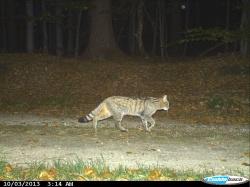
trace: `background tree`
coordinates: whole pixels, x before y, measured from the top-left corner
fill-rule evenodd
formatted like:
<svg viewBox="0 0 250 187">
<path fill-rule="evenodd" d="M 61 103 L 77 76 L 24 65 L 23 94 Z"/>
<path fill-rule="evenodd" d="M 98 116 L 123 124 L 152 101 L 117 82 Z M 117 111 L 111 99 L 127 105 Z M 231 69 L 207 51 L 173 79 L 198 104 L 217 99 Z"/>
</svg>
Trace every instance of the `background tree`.
<svg viewBox="0 0 250 187">
<path fill-rule="evenodd" d="M 76 58 L 79 54 L 79 50 L 80 38 L 81 29 L 80 31 L 81 27 L 82 13 L 83 10 L 82 9 L 78 9 L 77 16 L 76 32 L 75 39 L 75 46 L 74 55 Z"/>
<path fill-rule="evenodd" d="M 68 33 L 67 38 L 67 54 L 69 55 L 73 53 L 74 45 L 74 16 L 73 11 L 69 9 L 67 13 L 68 17 L 67 15 L 67 32 L 68 30 L 67 35 Z"/>
<path fill-rule="evenodd" d="M 181 11 L 181 6 L 183 2 L 180 0 L 170 0 L 169 4 L 170 8 L 170 17 L 169 24 L 170 22 L 169 29 L 169 50 L 170 50 L 172 55 L 177 55 L 179 56 L 181 49 L 180 50 L 180 45 L 178 45 L 178 41 L 182 38 L 181 37 L 183 31 L 182 26 L 183 25 Z"/>
<path fill-rule="evenodd" d="M 158 12 L 159 18 L 158 17 L 159 21 L 159 32 L 160 48 L 160 54 L 161 58 L 164 58 L 166 56 L 167 48 L 166 49 L 167 43 L 167 32 L 168 34 L 167 30 L 166 15 L 166 5 L 164 0 L 159 0 L 158 6 L 159 14 Z"/>
<path fill-rule="evenodd" d="M 25 1 L 26 3 L 26 10 L 27 16 L 26 20 L 27 18 L 26 30 L 27 28 L 26 33 L 26 45 L 27 51 L 28 53 L 32 53 L 34 50 L 34 21 L 33 22 L 34 17 L 33 17 L 34 15 L 33 10 L 34 12 L 33 7 L 33 0 L 27 0 Z"/>
<path fill-rule="evenodd" d="M 6 7 L 8 11 L 6 11 L 7 16 L 6 20 L 7 26 L 7 44 L 8 52 L 15 52 L 17 48 L 17 35 L 16 20 L 16 16 L 15 18 L 16 12 L 16 4 L 15 0 L 9 0 L 4 2 L 6 2 Z"/>
<path fill-rule="evenodd" d="M 63 35 L 62 20 L 63 16 L 62 1 L 57 1 L 55 8 L 56 9 L 55 13 L 56 11 L 56 53 L 58 56 L 62 56 L 63 54 L 63 50 L 64 46 L 63 45 Z"/>
<path fill-rule="evenodd" d="M 244 56 L 250 55 L 250 0 L 242 0 L 242 9 L 241 24 L 240 29 L 241 27 L 242 34 L 243 36 L 240 42 L 240 53 Z"/>
<path fill-rule="evenodd" d="M 138 51 L 141 56 L 144 56 L 145 54 L 144 44 L 143 39 L 144 21 L 144 1 L 142 0 L 138 0 L 137 11 L 137 20 L 138 18 L 137 26 L 138 24 L 137 29 L 137 37 Z"/>
<path fill-rule="evenodd" d="M 129 49 L 129 53 L 131 54 L 135 54 L 136 52 L 136 45 L 137 41 L 135 40 L 137 40 L 136 27 L 136 22 L 137 24 L 136 17 L 137 19 L 136 15 L 137 11 L 136 5 L 136 1 L 132 1 L 134 2 L 131 2 L 130 6 L 129 17 L 129 26 L 128 33 Z"/>
<path fill-rule="evenodd" d="M 42 12 L 41 12 L 42 28 L 42 34 L 43 38 L 42 43 L 43 53 L 48 53 L 48 37 L 47 22 L 48 14 L 46 5 L 46 1 L 44 0 L 42 1 L 41 2 L 41 8 Z"/>
<path fill-rule="evenodd" d="M 4 52 L 8 51 L 7 50 L 7 33 L 6 22 L 6 18 L 5 13 L 6 15 L 5 6 L 5 1 L 1 1 L 1 28 L 0 30 L 2 31 L 1 35 L 2 41 L 1 51 Z"/>
<path fill-rule="evenodd" d="M 116 54 L 121 54 L 121 52 L 117 45 L 115 40 L 112 22 L 111 5 L 111 0 L 93 0 L 89 11 L 90 15 L 90 33 L 89 40 L 87 48 L 85 52 L 85 55 L 92 58 L 105 58 L 111 56 L 118 55 Z"/>
</svg>

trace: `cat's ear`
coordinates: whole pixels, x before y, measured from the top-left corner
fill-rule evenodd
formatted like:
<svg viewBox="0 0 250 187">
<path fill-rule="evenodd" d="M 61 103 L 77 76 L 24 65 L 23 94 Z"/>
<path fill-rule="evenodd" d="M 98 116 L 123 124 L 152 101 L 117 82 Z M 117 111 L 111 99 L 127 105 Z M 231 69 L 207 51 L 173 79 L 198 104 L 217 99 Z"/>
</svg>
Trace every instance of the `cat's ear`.
<svg viewBox="0 0 250 187">
<path fill-rule="evenodd" d="M 167 100 L 167 95 L 164 95 L 163 98 L 163 102 L 166 102 Z"/>
</svg>

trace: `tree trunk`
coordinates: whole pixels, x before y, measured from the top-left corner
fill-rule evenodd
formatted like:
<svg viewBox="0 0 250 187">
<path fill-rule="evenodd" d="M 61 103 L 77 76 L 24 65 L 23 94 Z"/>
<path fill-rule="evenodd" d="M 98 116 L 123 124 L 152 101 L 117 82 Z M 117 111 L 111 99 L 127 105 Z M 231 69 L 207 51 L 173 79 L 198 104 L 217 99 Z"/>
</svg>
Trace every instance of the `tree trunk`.
<svg viewBox="0 0 250 187">
<path fill-rule="evenodd" d="M 153 40 L 152 49 L 152 53 L 155 57 L 156 53 L 157 39 L 157 36 L 159 24 L 158 25 L 159 21 L 158 23 L 159 8 L 157 5 L 155 11 L 155 16 L 154 27 L 152 28 L 153 30 Z"/>
<path fill-rule="evenodd" d="M 240 26 L 242 33 L 246 33 L 244 34 L 243 35 L 240 44 L 240 51 L 241 55 L 245 56 L 249 56 L 250 54 L 250 40 L 248 36 L 248 33 L 250 29 L 250 13 L 249 9 L 250 5 L 250 0 L 242 0 L 243 5 L 242 8 L 241 26 Z"/>
<path fill-rule="evenodd" d="M 133 5 L 130 16 L 130 21 L 129 36 L 129 48 L 130 54 L 135 54 L 136 52 L 136 6 L 134 2 Z"/>
<path fill-rule="evenodd" d="M 200 20 L 201 12 L 200 11 L 201 7 L 201 3 L 203 3 L 199 1 L 201 0 L 195 0 L 194 3 L 195 9 L 194 7 L 195 13 L 195 22 L 194 20 L 195 24 L 194 23 L 195 27 L 201 26 L 200 25 Z"/>
<path fill-rule="evenodd" d="M 160 39 L 159 37 L 160 41 L 160 55 L 162 59 L 165 58 L 166 47 L 167 41 L 166 33 L 166 29 L 165 26 L 166 28 L 165 6 L 165 1 L 163 0 L 159 0 L 158 6 L 159 12 L 159 33 Z"/>
<path fill-rule="evenodd" d="M 144 4 L 143 0 L 139 0 L 138 5 L 137 15 L 138 21 L 137 36 L 139 55 L 143 56 L 145 55 L 145 51 L 143 41 L 143 37 L 144 21 L 144 11 L 143 13 Z"/>
<path fill-rule="evenodd" d="M 1 2 L 1 13 L 2 21 L 1 25 L 2 31 L 2 47 L 1 45 L 2 50 L 0 51 L 5 52 L 6 52 L 7 48 L 7 37 L 6 24 L 5 9 L 5 1 L 3 0 Z"/>
<path fill-rule="evenodd" d="M 34 17 L 33 8 L 33 0 L 28 0 L 24 1 L 26 2 L 26 11 L 27 17 L 26 34 L 27 34 L 26 37 L 26 49 L 28 53 L 30 53 L 34 52 L 34 28 L 33 15 Z"/>
<path fill-rule="evenodd" d="M 68 55 L 72 55 L 73 54 L 74 44 L 74 36 L 73 32 L 74 28 L 73 30 L 74 25 L 73 27 L 74 20 L 73 20 L 74 18 L 71 10 L 69 10 L 67 21 L 68 21 L 67 25 L 68 27 L 68 31 L 67 46 L 67 53 Z"/>
<path fill-rule="evenodd" d="M 185 26 L 184 24 L 185 28 L 185 32 L 187 32 L 189 28 L 189 22 L 190 10 L 189 6 L 190 8 L 189 0 L 186 0 L 185 11 Z M 186 41 L 184 44 L 183 56 L 186 56 L 187 54 L 188 47 L 188 43 Z"/>
<path fill-rule="evenodd" d="M 230 21 L 230 0 L 227 0 L 226 3 L 226 21 L 225 28 L 228 32 L 229 31 Z M 229 47 L 229 45 L 230 44 L 226 43 L 225 48 L 225 52 L 227 52 Z"/>
<path fill-rule="evenodd" d="M 59 5 L 57 5 L 56 8 L 56 15 L 57 19 L 56 24 L 56 53 L 58 56 L 62 56 L 63 54 L 63 40 L 62 25 L 62 18 L 61 20 L 62 12 L 62 7 Z"/>
<path fill-rule="evenodd" d="M 160 2 L 159 0 L 156 4 L 154 15 L 155 16 L 151 16 L 150 12 L 148 11 L 146 6 L 144 6 L 144 8 L 145 16 L 146 16 L 149 23 L 151 24 L 152 28 L 152 44 L 151 53 L 154 57 L 156 54 L 157 38 L 159 27 L 158 28 L 159 24 L 159 21 L 158 23 L 159 19 L 158 20 L 159 16 L 159 6 Z"/>
<path fill-rule="evenodd" d="M 170 40 L 170 45 L 169 50 L 173 56 L 178 56 L 181 50 L 179 44 L 178 46 L 178 41 L 181 37 L 182 27 L 181 7 L 181 2 L 179 1 L 171 0 L 171 8 L 170 25 L 169 30 L 170 30 L 169 34 L 170 34 L 169 38 Z"/>
<path fill-rule="evenodd" d="M 48 34 L 47 27 L 47 23 L 46 19 L 43 19 L 42 23 L 43 37 L 43 53 L 48 53 Z M 45 0 L 44 0 L 40 3 L 42 3 L 42 14 L 44 15 L 47 11 L 46 7 Z"/>
<path fill-rule="evenodd" d="M 75 49 L 74 56 L 77 57 L 78 57 L 79 51 L 80 34 L 81 19 L 82 17 L 82 10 L 79 10 L 78 16 L 77 17 L 77 21 L 76 34 L 75 45 Z"/>
<path fill-rule="evenodd" d="M 7 15 L 7 44 L 8 52 L 15 52 L 17 48 L 17 37 L 15 20 L 16 10 L 15 1 L 13 0 L 7 0 L 9 1 L 5 1 L 7 5 L 6 11 Z"/>
<path fill-rule="evenodd" d="M 118 47 L 115 40 L 112 23 L 111 4 L 111 0 L 92 0 L 91 2 L 93 6 L 91 7 L 93 7 L 90 11 L 90 33 L 89 42 L 86 50 L 84 56 L 86 56 L 92 58 L 104 58 L 122 54 Z"/>
</svg>

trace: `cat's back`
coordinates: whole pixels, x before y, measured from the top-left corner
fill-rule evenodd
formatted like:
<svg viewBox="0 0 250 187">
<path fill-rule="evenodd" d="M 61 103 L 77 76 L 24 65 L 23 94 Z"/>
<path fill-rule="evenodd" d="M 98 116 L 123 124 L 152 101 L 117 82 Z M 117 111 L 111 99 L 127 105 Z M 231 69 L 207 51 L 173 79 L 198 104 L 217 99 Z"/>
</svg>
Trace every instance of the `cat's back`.
<svg viewBox="0 0 250 187">
<path fill-rule="evenodd" d="M 108 105 L 109 106 L 111 107 L 113 111 L 118 111 L 121 113 L 129 115 L 139 115 L 143 110 L 144 112 L 145 107 L 145 103 L 146 99 L 139 98 L 133 97 L 117 96 L 114 96 L 107 98 L 105 101 Z"/>
<path fill-rule="evenodd" d="M 122 104 L 126 104 L 132 102 L 136 100 L 136 98 L 127 97 L 123 96 L 113 96 L 106 98 L 104 102 L 113 103 L 119 104 L 118 103 Z"/>
</svg>

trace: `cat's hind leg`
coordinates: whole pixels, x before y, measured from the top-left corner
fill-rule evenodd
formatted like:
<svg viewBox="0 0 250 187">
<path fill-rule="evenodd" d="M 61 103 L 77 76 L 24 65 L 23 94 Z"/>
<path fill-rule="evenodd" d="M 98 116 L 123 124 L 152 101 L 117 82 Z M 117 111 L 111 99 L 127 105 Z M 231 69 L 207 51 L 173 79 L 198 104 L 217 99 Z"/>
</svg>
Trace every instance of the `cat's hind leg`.
<svg viewBox="0 0 250 187">
<path fill-rule="evenodd" d="M 121 124 L 121 122 L 123 118 L 123 116 L 116 116 L 114 117 L 115 123 L 117 128 L 123 132 L 128 132 L 128 129 L 124 128 Z"/>
</svg>

